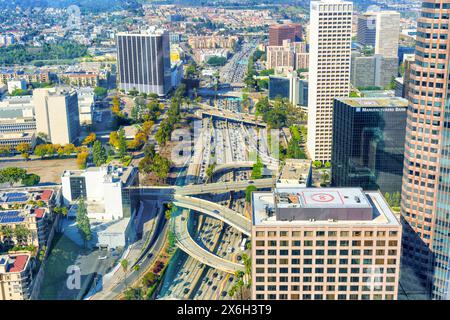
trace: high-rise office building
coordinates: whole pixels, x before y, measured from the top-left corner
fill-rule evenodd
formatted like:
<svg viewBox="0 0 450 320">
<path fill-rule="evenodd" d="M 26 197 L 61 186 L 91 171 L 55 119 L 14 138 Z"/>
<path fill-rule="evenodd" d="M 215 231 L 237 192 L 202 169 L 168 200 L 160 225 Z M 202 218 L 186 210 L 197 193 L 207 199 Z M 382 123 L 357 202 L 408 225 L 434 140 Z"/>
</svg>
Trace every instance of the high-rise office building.
<svg viewBox="0 0 450 320">
<path fill-rule="evenodd" d="M 358 17 L 357 41 L 363 45 L 371 46 L 375 48 L 375 53 L 387 58 L 396 58 L 398 54 L 398 50 L 400 30 L 400 13 L 393 11 L 380 11 L 378 12 L 368 12 Z"/>
<path fill-rule="evenodd" d="M 277 25 L 271 25 L 269 28 L 269 46 L 282 46 L 284 40 L 290 40 L 291 42 L 302 41 L 302 26 L 299 24 L 279 24 Z"/>
<path fill-rule="evenodd" d="M 401 191 L 404 153 L 404 145 L 406 125 L 407 100 L 400 98 L 342 98 L 335 100 L 334 107 L 332 164 L 332 184 L 336 187 L 360 187 L 366 190 L 379 190 L 383 193 L 388 192 L 392 194 Z"/>
<path fill-rule="evenodd" d="M 154 93 L 163 96 L 167 94 L 171 88 L 171 74 L 169 33 L 166 31 L 153 29 L 148 31 L 139 33 L 119 33 L 117 36 L 117 54 L 119 81 L 119 88 L 127 91 L 134 90 L 146 93 Z"/>
<path fill-rule="evenodd" d="M 287 99 L 295 106 L 307 106 L 308 86 L 308 81 L 301 79 L 297 76 L 296 72 L 291 72 L 286 77 L 278 76 L 269 76 L 269 99 L 274 100 L 277 98 Z"/>
<path fill-rule="evenodd" d="M 46 135 L 51 143 L 64 145 L 75 141 L 78 137 L 80 128 L 79 117 L 78 95 L 75 90 L 64 88 L 47 88 L 43 89 L 35 89 L 33 92 L 33 102 L 35 107 L 36 127 L 37 134 L 42 133 Z"/>
<path fill-rule="evenodd" d="M 358 16 L 357 27 L 357 42 L 361 44 L 361 45 L 375 47 L 376 39 L 376 23 L 375 25 L 376 20 L 372 14 L 366 13 Z"/>
<path fill-rule="evenodd" d="M 334 0 L 311 1 L 309 82 L 308 123 L 308 129 L 307 146 L 312 159 L 323 161 L 331 161 L 332 136 L 333 100 L 338 97 L 348 97 L 350 90 L 350 76 L 353 2 Z"/>
<path fill-rule="evenodd" d="M 309 66 L 309 54 L 307 53 L 307 49 L 306 42 L 292 42 L 289 40 L 284 40 L 282 46 L 267 46 L 266 50 L 267 56 L 267 68 L 270 69 L 285 68 L 291 71 L 298 69 L 307 69 Z"/>
<path fill-rule="evenodd" d="M 379 54 L 386 58 L 398 58 L 398 52 L 400 29 L 400 13 L 393 11 L 382 11 L 376 13 L 376 33 L 375 54 Z"/>
<path fill-rule="evenodd" d="M 402 191 L 402 221 L 404 228 L 402 255 L 402 286 L 407 290 L 415 283 L 413 290 L 418 292 L 417 284 L 421 284 L 427 297 L 435 299 L 450 299 L 450 239 L 449 232 L 450 218 L 449 214 L 450 206 L 450 125 L 449 83 L 450 33 L 449 29 L 450 13 L 450 0 L 425 0 L 422 5 L 421 13 L 418 21 L 415 62 L 411 67 L 411 85 L 409 93 L 409 105 L 407 119 L 404 172 Z"/>
<path fill-rule="evenodd" d="M 399 271 L 400 265 L 401 225 L 379 192 L 363 192 L 358 188 L 304 188 L 283 186 L 272 192 L 253 192 L 252 197 L 253 216 L 252 221 L 252 299 L 325 300 L 397 300 Z"/>
<path fill-rule="evenodd" d="M 358 52 L 352 52 L 351 81 L 352 85 L 356 87 L 374 87 L 385 88 L 391 85 L 392 79 L 398 76 L 398 58 L 395 57 L 391 58 L 387 58 L 381 55 L 377 54 L 369 56 L 364 56 Z"/>
</svg>

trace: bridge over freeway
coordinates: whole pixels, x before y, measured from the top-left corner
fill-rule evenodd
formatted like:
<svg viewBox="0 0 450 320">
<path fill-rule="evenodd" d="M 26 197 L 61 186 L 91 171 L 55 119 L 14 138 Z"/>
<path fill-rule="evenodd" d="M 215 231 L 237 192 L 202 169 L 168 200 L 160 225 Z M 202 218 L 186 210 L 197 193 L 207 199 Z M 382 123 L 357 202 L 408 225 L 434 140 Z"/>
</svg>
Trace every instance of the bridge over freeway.
<svg viewBox="0 0 450 320">
<path fill-rule="evenodd" d="M 219 164 L 214 167 L 213 174 L 216 174 L 225 171 L 234 170 L 238 170 L 251 169 L 255 163 L 256 162 L 250 161 L 234 161 L 236 162 L 231 162 L 224 164 Z"/>
<path fill-rule="evenodd" d="M 189 210 L 183 210 L 182 213 L 173 218 L 173 228 L 175 236 L 175 244 L 183 251 L 192 257 L 206 265 L 225 272 L 233 274 L 237 271 L 244 271 L 245 267 L 241 264 L 235 263 L 229 260 L 221 258 L 199 245 L 191 236 L 188 229 L 188 224 Z"/>
<path fill-rule="evenodd" d="M 195 195 L 213 193 L 221 193 L 233 191 L 241 191 L 250 186 L 254 186 L 259 189 L 271 188 L 275 186 L 276 180 L 271 178 L 266 179 L 261 179 L 245 181 L 229 182 L 212 183 L 196 185 L 189 185 L 181 187 L 173 186 L 136 186 L 126 187 L 131 191 L 135 191 L 140 197 L 150 197 L 164 201 L 171 201 L 175 195 Z"/>
<path fill-rule="evenodd" d="M 220 220 L 235 228 L 239 231 L 249 236 L 251 235 L 251 221 L 247 218 L 235 211 L 228 208 L 215 203 L 205 200 L 187 196 L 175 195 L 173 204 L 178 207 L 196 211 L 200 212 Z"/>
</svg>

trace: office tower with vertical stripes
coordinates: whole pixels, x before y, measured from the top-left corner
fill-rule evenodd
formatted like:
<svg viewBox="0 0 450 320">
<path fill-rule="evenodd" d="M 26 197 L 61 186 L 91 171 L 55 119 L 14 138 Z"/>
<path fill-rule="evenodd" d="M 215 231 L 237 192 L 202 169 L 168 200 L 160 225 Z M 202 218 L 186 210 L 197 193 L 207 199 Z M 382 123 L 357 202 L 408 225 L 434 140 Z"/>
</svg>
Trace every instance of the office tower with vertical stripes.
<svg viewBox="0 0 450 320">
<path fill-rule="evenodd" d="M 310 38 L 309 86 L 307 147 L 312 160 L 331 161 L 333 110 L 334 98 L 348 97 L 350 90 L 350 77 L 352 30 L 353 2 L 333 0 L 311 1 Z"/>
<path fill-rule="evenodd" d="M 418 293 L 418 283 L 423 290 L 423 294 L 428 298 L 437 299 L 450 299 L 450 293 L 450 178 L 450 137 L 449 68 L 450 46 L 449 36 L 450 10 L 450 0 L 425 0 L 423 4 L 418 22 L 415 61 L 411 68 L 408 112 L 405 145 L 405 158 L 403 179 L 401 211 L 403 228 L 402 281 L 404 287 Z"/>
<path fill-rule="evenodd" d="M 162 96 L 166 95 L 171 88 L 170 42 L 169 35 L 167 31 L 153 29 L 139 33 L 119 33 L 117 36 L 117 50 L 118 72 L 120 81 L 119 88 L 126 91 L 135 90 L 145 93 L 154 93 Z"/>
</svg>

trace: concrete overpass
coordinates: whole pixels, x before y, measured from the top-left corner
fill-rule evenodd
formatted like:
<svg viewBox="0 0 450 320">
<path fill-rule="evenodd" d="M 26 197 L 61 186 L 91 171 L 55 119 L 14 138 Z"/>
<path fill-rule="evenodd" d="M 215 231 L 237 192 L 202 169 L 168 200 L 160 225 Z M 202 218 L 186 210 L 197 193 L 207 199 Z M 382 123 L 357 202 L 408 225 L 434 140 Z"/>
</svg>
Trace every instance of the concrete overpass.
<svg viewBox="0 0 450 320">
<path fill-rule="evenodd" d="M 216 174 L 222 172 L 222 171 L 237 170 L 251 169 L 255 163 L 256 162 L 250 161 L 243 161 L 239 162 L 228 162 L 230 163 L 216 165 L 214 169 L 213 174 Z"/>
<path fill-rule="evenodd" d="M 173 228 L 175 236 L 175 242 L 178 247 L 187 254 L 208 266 L 225 272 L 233 274 L 237 271 L 245 271 L 245 267 L 241 264 L 235 263 L 231 261 L 221 258 L 202 247 L 193 240 L 188 229 L 188 219 L 189 217 L 188 210 L 183 210 L 182 214 L 178 215 L 173 218 Z"/>
<path fill-rule="evenodd" d="M 224 222 L 233 227 L 239 231 L 249 236 L 251 235 L 251 221 L 242 215 L 230 209 L 215 203 L 205 200 L 187 196 L 175 195 L 173 204 L 178 207 L 196 211 L 200 212 L 220 220 Z"/>
<path fill-rule="evenodd" d="M 175 192 L 178 195 L 194 195 L 212 193 L 221 193 L 233 191 L 241 191 L 245 190 L 248 186 L 254 186 L 258 189 L 272 188 L 275 186 L 276 180 L 269 178 L 267 179 L 260 179 L 244 181 L 228 182 L 213 183 L 197 185 L 190 185 L 182 187 L 176 187 Z"/>
<path fill-rule="evenodd" d="M 244 181 L 228 182 L 213 183 L 194 185 L 189 185 L 181 187 L 171 186 L 137 186 L 127 187 L 127 189 L 136 191 L 139 196 L 144 197 L 154 197 L 159 199 L 162 201 L 166 198 L 169 202 L 176 195 L 195 195 L 213 193 L 221 193 L 233 191 L 242 191 L 250 186 L 254 186 L 259 189 L 271 188 L 275 186 L 276 180 L 271 178 L 260 179 Z"/>
</svg>

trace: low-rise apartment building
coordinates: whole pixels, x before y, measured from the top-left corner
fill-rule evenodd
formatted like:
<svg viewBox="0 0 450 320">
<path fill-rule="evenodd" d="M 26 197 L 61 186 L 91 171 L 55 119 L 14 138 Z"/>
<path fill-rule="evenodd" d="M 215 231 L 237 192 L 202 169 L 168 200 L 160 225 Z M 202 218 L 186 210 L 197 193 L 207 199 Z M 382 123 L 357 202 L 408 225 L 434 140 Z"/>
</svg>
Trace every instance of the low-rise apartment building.
<svg viewBox="0 0 450 320">
<path fill-rule="evenodd" d="M 33 265 L 33 261 L 30 254 L 4 254 L 0 256 L 0 300 L 25 300 L 30 297 L 33 281 L 32 271 Z"/>
</svg>

